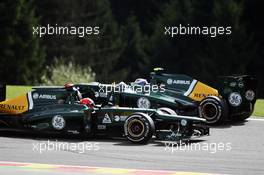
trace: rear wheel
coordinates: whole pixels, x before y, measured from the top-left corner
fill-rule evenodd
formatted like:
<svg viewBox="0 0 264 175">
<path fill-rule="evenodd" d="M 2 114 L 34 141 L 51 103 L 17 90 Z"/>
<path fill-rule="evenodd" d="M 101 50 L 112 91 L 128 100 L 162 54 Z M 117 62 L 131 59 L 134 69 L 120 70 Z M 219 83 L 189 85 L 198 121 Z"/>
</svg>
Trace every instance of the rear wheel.
<svg viewBox="0 0 264 175">
<path fill-rule="evenodd" d="M 142 113 L 135 113 L 127 118 L 124 125 L 124 133 L 128 140 L 134 143 L 138 143 L 143 144 L 148 142 L 152 137 L 155 131 L 155 126 L 153 121 L 149 115 Z"/>
<path fill-rule="evenodd" d="M 233 120 L 234 121 L 239 122 L 243 121 L 248 118 L 253 114 L 251 113 L 247 114 L 243 114 L 238 116 L 236 116 L 232 118 Z"/>
<path fill-rule="evenodd" d="M 228 113 L 228 107 L 225 101 L 224 100 L 219 98 L 219 97 L 214 96 L 211 96 L 207 97 L 200 102 L 199 108 L 199 112 L 201 117 L 205 118 L 207 123 L 214 124 L 223 122 L 227 117 Z"/>
</svg>

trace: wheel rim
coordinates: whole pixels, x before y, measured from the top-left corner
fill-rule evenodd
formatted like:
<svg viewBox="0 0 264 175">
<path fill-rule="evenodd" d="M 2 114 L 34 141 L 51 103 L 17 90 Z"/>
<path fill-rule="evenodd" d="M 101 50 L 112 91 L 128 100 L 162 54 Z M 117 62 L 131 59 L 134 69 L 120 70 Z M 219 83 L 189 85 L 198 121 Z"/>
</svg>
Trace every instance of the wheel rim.
<svg viewBox="0 0 264 175">
<path fill-rule="evenodd" d="M 202 108 L 202 116 L 206 119 L 212 121 L 210 120 L 215 120 L 216 118 L 217 116 L 218 118 L 218 110 L 217 106 L 213 103 L 207 103 L 203 105 Z"/>
<path fill-rule="evenodd" d="M 128 132 L 130 136 L 135 137 L 140 137 L 144 132 L 145 128 L 143 122 L 137 119 L 135 119 L 129 123 L 128 126 Z"/>
</svg>

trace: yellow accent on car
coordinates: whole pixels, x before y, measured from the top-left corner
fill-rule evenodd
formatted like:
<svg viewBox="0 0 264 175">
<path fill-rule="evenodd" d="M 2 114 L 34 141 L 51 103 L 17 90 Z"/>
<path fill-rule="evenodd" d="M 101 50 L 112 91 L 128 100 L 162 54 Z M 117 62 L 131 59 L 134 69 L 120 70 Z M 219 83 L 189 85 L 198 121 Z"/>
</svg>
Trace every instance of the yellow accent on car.
<svg viewBox="0 0 264 175">
<path fill-rule="evenodd" d="M 157 67 L 152 70 L 156 71 L 163 71 L 164 69 L 160 67 Z"/>
<path fill-rule="evenodd" d="M 188 96 L 192 99 L 196 101 L 200 101 L 204 99 L 205 97 L 210 96 L 219 96 L 218 90 L 211 87 L 205 84 L 198 81 L 195 86 L 193 90 Z"/>
<path fill-rule="evenodd" d="M 1 102 L 0 103 L 0 113 L 18 114 L 25 112 L 28 110 L 28 102 L 27 95 L 21 95 L 23 96 L 18 96 L 18 97 Z"/>
</svg>

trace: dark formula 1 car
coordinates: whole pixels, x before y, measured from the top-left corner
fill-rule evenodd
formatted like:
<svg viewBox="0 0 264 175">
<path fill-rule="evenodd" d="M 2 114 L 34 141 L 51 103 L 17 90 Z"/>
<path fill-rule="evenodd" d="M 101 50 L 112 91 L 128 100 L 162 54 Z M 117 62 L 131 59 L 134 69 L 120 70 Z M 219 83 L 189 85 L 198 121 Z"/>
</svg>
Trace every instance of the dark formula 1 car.
<svg viewBox="0 0 264 175">
<path fill-rule="evenodd" d="M 184 115 L 199 116 L 206 119 L 207 123 L 212 123 L 210 124 L 219 123 L 229 120 L 241 121 L 247 118 L 252 114 L 256 100 L 256 91 L 257 81 L 253 77 L 247 76 L 233 76 L 221 77 L 221 78 L 217 85 L 217 89 L 211 87 L 195 79 L 185 75 L 175 74 L 164 74 L 161 69 L 156 69 L 150 76 L 150 84 L 133 84 L 127 85 L 123 83 L 115 84 L 104 84 L 98 83 L 76 84 L 76 86 L 84 96 L 91 96 L 99 103 L 105 104 L 110 103 L 124 107 L 152 108 L 157 109 L 163 107 L 167 107 L 174 110 L 178 115 Z M 156 84 L 156 92 L 152 89 Z"/>
<path fill-rule="evenodd" d="M 101 135 L 105 135 L 111 137 L 125 137 L 129 140 L 135 143 L 147 143 L 154 135 L 156 139 L 175 141 L 183 139 L 189 139 L 193 136 L 201 136 L 209 134 L 209 129 L 205 124 L 205 119 L 197 117 L 183 116 L 176 115 L 174 112 L 167 108 L 153 109 L 134 108 L 111 106 L 101 106 L 95 105 L 91 99 L 87 98 L 81 99 L 79 92 L 73 86 L 69 87 L 43 87 L 34 89 L 33 91 L 18 97 L 0 102 L 0 130 L 6 130 L 27 131 L 36 133 L 53 134 L 78 134 L 89 137 Z M 2 91 L 3 93 L 5 88 L 3 85 Z"/>
<path fill-rule="evenodd" d="M 195 104 L 198 108 L 199 116 L 205 118 L 208 123 L 217 123 L 221 122 L 225 120 L 229 120 L 240 121 L 250 117 L 253 111 L 256 100 L 257 81 L 254 77 L 246 75 L 240 76 L 225 76 L 221 77 L 217 80 L 215 84 L 216 88 L 207 85 L 191 77 L 185 75 L 175 74 L 165 74 L 162 68 L 158 68 L 151 73 L 150 78 L 151 84 L 163 84 L 166 90 L 165 93 L 171 96 L 176 97 Z"/>
</svg>

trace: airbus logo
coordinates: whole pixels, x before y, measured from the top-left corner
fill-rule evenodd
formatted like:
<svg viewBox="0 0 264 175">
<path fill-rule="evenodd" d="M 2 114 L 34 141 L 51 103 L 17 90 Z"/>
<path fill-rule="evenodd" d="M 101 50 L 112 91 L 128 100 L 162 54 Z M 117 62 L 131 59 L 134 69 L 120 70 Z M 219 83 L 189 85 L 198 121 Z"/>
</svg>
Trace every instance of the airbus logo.
<svg viewBox="0 0 264 175">
<path fill-rule="evenodd" d="M 190 85 L 191 82 L 188 80 L 174 80 L 169 78 L 168 80 L 167 78 L 167 84 L 171 85 L 174 84 L 179 84 L 186 85 Z"/>
<path fill-rule="evenodd" d="M 56 100 L 56 95 L 44 94 L 42 94 L 34 93 L 33 96 L 34 99 L 45 99 Z"/>
<path fill-rule="evenodd" d="M 47 99 L 56 100 L 56 95 L 40 94 L 39 97 L 39 99 Z"/>
</svg>

